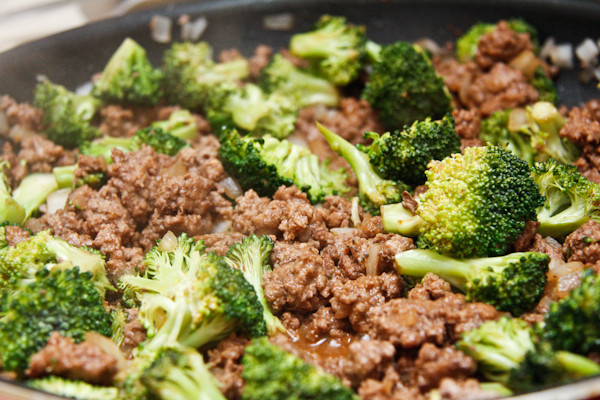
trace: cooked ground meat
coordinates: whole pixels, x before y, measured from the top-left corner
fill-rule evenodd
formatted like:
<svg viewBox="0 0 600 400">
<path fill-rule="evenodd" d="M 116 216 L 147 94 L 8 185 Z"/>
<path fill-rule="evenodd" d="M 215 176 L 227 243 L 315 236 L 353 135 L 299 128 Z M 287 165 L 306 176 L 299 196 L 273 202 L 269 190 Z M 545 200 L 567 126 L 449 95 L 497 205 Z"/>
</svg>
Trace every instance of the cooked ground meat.
<svg viewBox="0 0 600 400">
<path fill-rule="evenodd" d="M 49 375 L 63 376 L 69 379 L 80 380 L 96 384 L 111 384 L 114 377 L 117 372 L 117 361 L 112 355 L 108 354 L 96 344 L 87 340 L 77 344 L 70 338 L 62 337 L 58 332 L 54 332 L 43 349 L 32 356 L 26 373 L 28 377 L 34 378 Z"/>
<path fill-rule="evenodd" d="M 253 55 L 248 59 L 250 74 L 250 76 L 254 78 L 258 78 L 263 68 L 267 66 L 271 59 L 273 51 L 271 47 L 264 45 L 260 45 L 255 48 Z"/>
<path fill-rule="evenodd" d="M 476 370 L 476 362 L 462 352 L 451 346 L 440 348 L 431 343 L 426 343 L 420 348 L 411 378 L 413 385 L 425 392 L 434 388 L 438 387 L 440 381 L 444 378 L 449 377 L 457 379 L 463 379 L 472 376 Z"/>
<path fill-rule="evenodd" d="M 64 165 L 71 165 L 76 162 L 75 152 L 66 150 L 61 146 L 54 144 L 53 142 L 38 135 L 34 135 L 23 139 L 20 144 L 20 149 L 17 156 L 20 161 L 26 163 L 30 172 L 51 172 L 53 167 Z"/>
<path fill-rule="evenodd" d="M 26 230 L 19 226 L 15 226 L 7 225 L 5 231 L 5 236 L 4 238 L 9 246 L 16 246 L 19 242 L 26 241 L 30 236 L 30 231 Z"/>
<path fill-rule="evenodd" d="M 567 261 L 579 261 L 585 264 L 596 265 L 600 260 L 600 224 L 591 220 L 584 224 L 578 229 L 569 235 L 567 237 L 563 245 L 564 252 L 567 257 Z"/>
<path fill-rule="evenodd" d="M 445 378 L 440 381 L 439 390 L 442 400 L 490 400 L 498 398 L 498 394 L 493 391 L 486 391 L 481 388 L 479 383 L 476 379 L 456 380 L 449 378 Z"/>
<path fill-rule="evenodd" d="M 8 127 L 16 126 L 17 125 L 31 131 L 40 131 L 41 127 L 42 111 L 28 104 L 24 103 L 19 104 L 12 98 L 8 96 L 2 96 L 0 99 L 0 113 L 5 115 Z M 5 136 L 9 131 L 0 131 L 0 135 Z"/>
<path fill-rule="evenodd" d="M 455 129 L 457 134 L 463 139 L 474 139 L 478 138 L 480 132 L 481 126 L 481 117 L 477 109 L 469 110 L 462 110 L 456 109 L 452 112 L 455 122 Z"/>
<path fill-rule="evenodd" d="M 241 375 L 243 368 L 240 363 L 246 347 L 250 341 L 233 333 L 230 336 L 219 342 L 216 348 L 208 351 L 210 369 L 221 385 L 220 389 L 227 399 L 234 400 L 241 399 L 241 394 L 244 386 L 244 382 Z"/>
<path fill-rule="evenodd" d="M 146 330 L 138 318 L 139 312 L 138 308 L 126 309 L 127 315 L 127 321 L 123 329 L 124 338 L 120 348 L 125 354 L 131 356 L 131 352 L 141 343 L 146 339 Z"/>
<path fill-rule="evenodd" d="M 526 221 L 525 229 L 517 238 L 513 244 L 514 250 L 518 252 L 526 251 L 526 249 L 530 248 L 535 237 L 537 232 L 537 230 L 540 224 L 538 221 Z"/>
<path fill-rule="evenodd" d="M 214 233 L 195 236 L 197 240 L 203 240 L 205 244 L 207 252 L 214 252 L 217 254 L 222 256 L 226 254 L 232 244 L 238 243 L 242 241 L 245 236 L 243 234 L 235 232 L 225 232 L 221 233 Z"/>
<path fill-rule="evenodd" d="M 552 238 L 548 237 L 544 238 L 540 235 L 536 234 L 530 247 L 524 251 L 535 251 L 547 254 L 551 259 L 555 259 L 561 262 L 565 261 L 565 257 L 561 245 L 557 241 Z"/>
<path fill-rule="evenodd" d="M 533 47 L 530 40 L 530 35 L 527 33 L 517 33 L 509 27 L 506 21 L 500 21 L 497 25 L 497 29 L 489 33 L 482 35 L 478 43 L 475 59 L 479 67 L 485 70 L 489 68 L 496 63 L 501 62 L 508 62 L 525 50 L 532 50 Z"/>
<path fill-rule="evenodd" d="M 575 107 L 570 110 L 567 121 L 560 131 L 560 135 L 578 144 L 582 150 L 581 157 L 574 162 L 581 174 L 593 182 L 600 183 L 600 154 L 598 147 L 600 144 L 600 124 L 599 111 L 600 108 L 598 100 L 592 100 L 581 108 Z"/>
</svg>

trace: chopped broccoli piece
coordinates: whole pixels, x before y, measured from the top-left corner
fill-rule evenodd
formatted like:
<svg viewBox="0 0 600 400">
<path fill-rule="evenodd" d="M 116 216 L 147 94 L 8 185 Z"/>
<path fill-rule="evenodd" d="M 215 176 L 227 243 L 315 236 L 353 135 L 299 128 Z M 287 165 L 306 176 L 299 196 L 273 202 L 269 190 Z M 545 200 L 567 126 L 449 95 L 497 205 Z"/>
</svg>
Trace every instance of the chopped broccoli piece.
<svg viewBox="0 0 600 400">
<path fill-rule="evenodd" d="M 285 58 L 280 54 L 276 54 L 270 63 L 262 70 L 260 78 L 260 86 L 267 93 L 276 93 L 284 97 L 291 98 L 296 109 L 319 104 L 333 107 L 337 106 L 340 100 L 340 96 L 335 85 L 324 79 L 313 75 L 298 68 L 290 61 Z"/>
<path fill-rule="evenodd" d="M 547 279 L 546 275 L 548 271 L 549 257 L 545 254 L 536 252 L 512 253 L 504 256 L 457 260 L 430 250 L 417 249 L 398 253 L 396 257 L 396 269 L 400 275 L 424 276 L 429 272 L 433 272 L 452 285 L 465 293 L 468 301 L 484 302 L 492 305 L 501 311 L 507 311 L 517 316 L 532 309 L 543 295 Z"/>
<path fill-rule="evenodd" d="M 379 111 L 379 117 L 386 129 L 391 130 L 399 129 L 418 120 L 424 120 L 429 117 L 435 120 L 442 118 L 453 109 L 452 98 L 441 77 L 437 75 L 427 54 L 418 46 L 404 42 L 397 42 L 383 48 L 380 61 L 373 64 L 373 68 L 363 91 L 362 95 L 371 105 L 375 109 Z"/>
<path fill-rule="evenodd" d="M 186 141 L 193 141 L 198 135 L 198 131 L 196 119 L 188 110 L 182 109 L 173 112 L 167 120 L 154 122 L 151 126 L 159 128 L 180 139 Z"/>
<path fill-rule="evenodd" d="M 75 178 L 75 171 L 79 168 L 78 164 L 73 164 L 71 165 L 54 167 L 52 172 L 60 189 L 68 188 L 73 189 L 84 185 L 88 185 L 92 188 L 97 189 L 104 185 L 108 179 L 107 175 L 103 172 L 96 172 L 88 173 L 84 178 Z"/>
<path fill-rule="evenodd" d="M 536 209 L 543 204 L 543 199 L 526 163 L 510 152 L 495 146 L 465 148 L 464 155 L 456 154 L 441 161 L 432 161 L 426 174 L 428 178 L 426 184 L 429 189 L 421 195 L 417 213 L 423 220 L 417 245 L 421 248 L 428 248 L 457 258 L 498 256 L 506 254 L 516 238 L 524 229 L 526 221 L 536 219 Z"/>
<path fill-rule="evenodd" d="M 8 163 L 3 161 L 4 162 L 0 162 L 0 223 L 17 224 L 21 224 L 25 219 L 26 211 L 12 196 L 10 187 L 5 172 L 5 168 L 8 167 Z"/>
<path fill-rule="evenodd" d="M 243 369 L 242 374 L 245 384 L 242 395 L 243 400 L 260 400 L 269 399 L 273 400 L 306 399 L 351 400 L 357 400 L 358 396 L 349 388 L 343 385 L 339 379 L 320 370 L 269 342 L 267 338 L 254 339 L 246 349 L 242 361 Z"/>
<path fill-rule="evenodd" d="M 20 288 L 4 298 L 0 311 L 0 355 L 3 370 L 21 373 L 27 368 L 30 357 L 45 346 L 52 332 L 57 331 L 63 336 L 70 337 L 77 342 L 83 341 L 85 332 L 93 331 L 111 337 L 111 316 L 104 308 L 103 298 L 97 289 L 91 272 L 80 272 L 79 267 L 68 269 L 59 269 L 51 272 L 44 267 L 35 274 L 35 279 L 32 283 Z"/>
<path fill-rule="evenodd" d="M 363 67 L 362 63 L 366 52 L 366 43 L 365 28 L 361 26 L 355 26 L 347 22 L 344 17 L 323 15 L 316 24 L 314 30 L 293 35 L 289 44 L 290 52 L 294 55 L 308 60 L 315 72 L 324 77 L 336 85 L 345 86 L 356 79 Z"/>
<path fill-rule="evenodd" d="M 415 121 L 410 127 L 406 127 L 401 131 L 397 130 L 393 134 L 389 132 L 382 135 L 372 132 L 365 133 L 365 138 L 372 139 L 373 143 L 367 146 L 357 145 L 358 149 L 367 154 L 371 164 L 382 178 L 393 180 L 402 181 L 410 185 L 419 185 L 424 183 L 426 179 L 425 172 L 428 163 L 432 160 L 441 160 L 452 154 L 460 152 L 461 141 L 454 128 L 454 118 L 450 115 L 446 115 L 443 119 L 435 121 L 428 118 L 423 121 Z"/>
<path fill-rule="evenodd" d="M 543 67 L 539 66 L 535 71 L 531 84 L 538 93 L 538 97 L 539 101 L 549 102 L 557 106 L 558 102 L 558 97 L 557 93 L 556 88 L 553 81 L 546 73 Z"/>
<path fill-rule="evenodd" d="M 294 131 L 297 114 L 297 110 L 291 97 L 286 97 L 277 92 L 265 94 L 259 86 L 250 83 L 241 88 L 236 86 L 222 85 L 211 91 L 210 100 L 206 106 L 207 117 L 214 132 L 220 133 L 233 129 L 238 129 L 245 133 L 251 133 L 256 136 L 270 135 L 280 139 L 286 138 Z"/>
<path fill-rule="evenodd" d="M 161 86 L 163 77 L 162 71 L 154 68 L 147 57 L 145 49 L 131 38 L 126 38 L 112 56 L 106 65 L 101 75 L 94 83 L 92 93 L 106 103 L 147 106 L 156 105 L 162 96 Z"/>
<path fill-rule="evenodd" d="M 267 328 L 268 333 L 271 335 L 285 331 L 280 319 L 273 315 L 266 300 L 262 286 L 264 273 L 271 270 L 269 263 L 270 257 L 274 244 L 273 240 L 265 235 L 258 237 L 253 234 L 243 239 L 241 243 L 233 244 L 230 248 L 225 257 L 225 261 L 232 267 L 242 271 L 246 280 L 252 284 L 263 307 L 263 313 Z"/>
<path fill-rule="evenodd" d="M 600 222 L 600 186 L 588 180 L 578 172 L 576 167 L 570 164 L 566 165 L 558 164 L 555 160 L 551 159 L 543 163 L 536 164 L 532 170 L 532 175 L 542 194 L 545 198 L 545 202 L 537 211 L 537 218 L 540 223 L 538 230 L 540 234 L 561 240 L 589 220 L 592 219 Z"/>
<path fill-rule="evenodd" d="M 580 286 L 572 290 L 568 296 L 550 305 L 550 310 L 546 313 L 544 323 L 537 327 L 542 339 L 549 342 L 555 349 L 569 351 L 584 355 L 590 352 L 596 352 L 600 350 L 600 320 L 598 316 L 600 312 L 600 282 L 593 269 L 588 269 L 583 272 Z"/>
<path fill-rule="evenodd" d="M 323 202 L 325 196 L 346 193 L 349 189 L 345 186 L 346 176 L 344 169 L 331 170 L 326 162 L 321 163 L 316 156 L 303 146 L 294 144 L 286 140 L 281 140 L 268 136 L 257 138 L 242 136 L 234 129 L 221 137 L 221 146 L 218 151 L 222 163 L 226 171 L 239 182 L 244 190 L 252 189 L 262 196 L 272 196 L 281 185 L 290 186 L 294 184 L 307 193 L 309 200 L 313 203 Z"/>
<path fill-rule="evenodd" d="M 27 381 L 27 386 L 49 393 L 64 397 L 80 400 L 119 400 L 118 392 L 118 388 L 114 387 L 100 386 L 93 385 L 82 381 L 75 381 L 55 376 L 40 378 Z"/>
<path fill-rule="evenodd" d="M 127 324 L 128 320 L 127 312 L 125 310 L 122 306 L 118 305 L 117 307 L 111 310 L 112 326 L 112 331 L 111 340 L 119 347 L 121 346 L 125 338 L 124 331 L 125 325 Z"/>
<path fill-rule="evenodd" d="M 504 147 L 525 161 L 531 166 L 534 164 L 534 160 L 535 152 L 532 146 L 530 138 L 519 130 L 509 130 L 509 118 L 511 114 L 511 109 L 495 111 L 491 116 L 481 121 L 480 138 L 485 142 L 492 145 L 496 145 Z"/>
<path fill-rule="evenodd" d="M 382 205 L 380 209 L 384 229 L 388 232 L 395 233 L 408 237 L 416 237 L 420 234 L 420 230 L 423 220 L 418 214 L 404 207 L 402 203 Z M 420 202 L 416 199 L 418 204 Z"/>
<path fill-rule="evenodd" d="M 42 123 L 44 135 L 51 140 L 67 148 L 75 148 L 84 142 L 91 140 L 101 134 L 100 130 L 92 124 L 95 115 L 100 107 L 100 101 L 90 95 L 84 96 L 79 96 L 62 86 L 45 79 L 37 84 L 35 91 L 34 105 L 43 111 Z"/>
<path fill-rule="evenodd" d="M 367 154 L 360 150 L 349 142 L 317 122 L 318 128 L 334 151 L 341 155 L 350 165 L 357 177 L 359 188 L 359 199 L 361 204 L 364 209 L 374 215 L 379 214 L 379 207 L 386 204 L 399 203 L 402 199 L 402 193 L 410 189 L 408 185 L 400 181 L 384 179 L 379 176 L 375 168 L 371 163 Z"/>
<path fill-rule="evenodd" d="M 252 337 L 260 336 L 266 334 L 266 326 L 263 316 L 263 309 L 251 284 L 247 282 L 241 271 L 232 268 L 221 258 L 212 253 L 206 254 L 200 249 L 204 248 L 185 234 L 178 236 L 175 248 L 168 248 L 161 242 L 146 255 L 145 262 L 147 267 L 145 276 L 124 275 L 120 281 L 120 286 L 136 293 L 140 304 L 139 318 L 146 328 L 149 339 L 143 346 L 146 350 L 155 351 L 165 346 L 178 345 L 196 348 L 221 339 L 234 330 Z"/>
<path fill-rule="evenodd" d="M 194 110 L 201 109 L 206 102 L 211 89 L 225 82 L 234 82 L 242 80 L 249 76 L 249 70 L 248 61 L 242 58 L 223 63 L 213 63 L 212 58 L 212 50 L 206 42 L 193 43 L 184 42 L 182 43 L 174 43 L 164 54 L 164 86 L 167 98 L 172 104 L 178 104 L 187 109 Z"/>
<path fill-rule="evenodd" d="M 45 201 L 48 196 L 59 188 L 58 184 L 53 173 L 33 173 L 28 175 L 24 178 L 13 192 L 12 196 L 15 201 L 22 206 L 25 211 L 24 219 L 19 222 L 24 223 Z"/>
</svg>

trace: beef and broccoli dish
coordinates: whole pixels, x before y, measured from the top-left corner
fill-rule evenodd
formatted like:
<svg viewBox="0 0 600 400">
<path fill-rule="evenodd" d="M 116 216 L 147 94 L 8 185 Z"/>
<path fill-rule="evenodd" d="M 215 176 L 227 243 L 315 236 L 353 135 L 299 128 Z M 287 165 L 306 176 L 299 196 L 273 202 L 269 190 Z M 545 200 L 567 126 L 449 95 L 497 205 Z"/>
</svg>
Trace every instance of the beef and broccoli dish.
<svg viewBox="0 0 600 400">
<path fill-rule="evenodd" d="M 256 400 L 342 399 L 481 400 L 505 397 L 600 374 L 600 100 L 591 100 L 571 108 L 561 105 L 553 80 L 560 69 L 541 55 L 537 30 L 521 19 L 478 24 L 438 50 L 407 42 L 375 43 L 363 28 L 340 16 L 323 15 L 308 32 L 290 34 L 288 47 L 277 50 L 262 44 L 246 57 L 234 49 L 215 56 L 208 42 L 172 42 L 159 65 L 152 65 L 143 46 L 128 37 L 94 77 L 89 91 L 74 91 L 41 76 L 30 104 L 0 96 L 0 377 L 40 390 L 75 399 Z"/>
</svg>

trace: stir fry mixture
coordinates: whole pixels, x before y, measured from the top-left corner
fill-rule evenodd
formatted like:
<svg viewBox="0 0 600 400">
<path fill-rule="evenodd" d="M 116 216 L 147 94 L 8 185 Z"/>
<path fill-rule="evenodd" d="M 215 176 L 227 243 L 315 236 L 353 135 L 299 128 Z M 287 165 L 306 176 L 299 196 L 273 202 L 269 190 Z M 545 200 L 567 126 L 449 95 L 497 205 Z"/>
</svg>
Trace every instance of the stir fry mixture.
<svg viewBox="0 0 600 400">
<path fill-rule="evenodd" d="M 214 58 L 208 42 L 172 43 L 159 67 L 151 64 L 143 47 L 127 38 L 93 80 L 91 93 L 75 93 L 45 78 L 37 84 L 33 104 L 20 104 L 7 96 L 0 98 L 1 171 L 0 190 L 0 376 L 41 390 L 78 399 L 243 399 L 247 400 L 320 399 L 491 399 L 534 390 L 600 373 L 600 243 L 600 101 L 594 100 L 570 109 L 560 105 L 552 79 L 559 71 L 540 57 L 537 31 L 521 19 L 478 24 L 441 50 L 401 41 L 383 45 L 369 40 L 365 30 L 341 17 L 324 15 L 309 32 L 292 35 L 287 48 L 276 50 L 260 45 L 248 58 L 231 49 Z"/>
</svg>

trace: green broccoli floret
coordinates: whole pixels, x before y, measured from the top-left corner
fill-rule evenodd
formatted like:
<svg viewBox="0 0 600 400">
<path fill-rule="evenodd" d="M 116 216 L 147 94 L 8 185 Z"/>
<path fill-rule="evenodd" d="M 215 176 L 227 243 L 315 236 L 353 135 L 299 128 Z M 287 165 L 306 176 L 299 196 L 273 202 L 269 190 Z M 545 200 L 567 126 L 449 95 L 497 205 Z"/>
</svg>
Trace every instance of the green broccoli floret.
<svg viewBox="0 0 600 400">
<path fill-rule="evenodd" d="M 535 69 L 534 75 L 531 81 L 531 84 L 538 93 L 538 97 L 539 101 L 548 102 L 557 105 L 558 103 L 558 96 L 555 85 L 553 81 L 546 73 L 546 72 L 542 66 L 540 66 Z"/>
<path fill-rule="evenodd" d="M 327 80 L 313 75 L 298 68 L 295 65 L 280 54 L 276 54 L 268 65 L 262 70 L 260 78 L 260 86 L 267 93 L 276 93 L 284 97 L 291 98 L 296 109 L 319 104 L 333 107 L 337 106 L 340 100 L 340 96 L 336 87 Z"/>
<path fill-rule="evenodd" d="M 43 111 L 42 121 L 43 129 L 42 134 L 51 140 L 67 148 L 75 148 L 84 142 L 91 140 L 101 134 L 100 130 L 91 123 L 100 107 L 100 101 L 90 95 L 79 96 L 62 86 L 45 79 L 37 84 L 35 92 L 34 106 Z"/>
<path fill-rule="evenodd" d="M 161 86 L 163 75 L 162 71 L 154 68 L 147 57 L 145 49 L 131 38 L 126 38 L 112 56 L 108 62 L 99 78 L 94 82 L 92 94 L 106 103 L 147 106 L 156 105 L 162 96 Z"/>
<path fill-rule="evenodd" d="M 0 223 L 17 224 L 21 224 L 25 219 L 25 210 L 12 196 L 12 190 L 8 183 L 7 177 L 4 169 L 9 167 L 7 162 L 2 161 L 0 164 Z"/>
<path fill-rule="evenodd" d="M 433 119 L 440 119 L 453 109 L 452 98 L 441 77 L 437 75 L 427 54 L 418 46 L 404 42 L 397 42 L 383 48 L 379 61 L 373 64 L 373 68 L 363 91 L 362 95 L 379 113 L 379 117 L 386 129 L 391 130 L 399 129 L 416 121 L 424 120 L 429 117 Z"/>
<path fill-rule="evenodd" d="M 432 161 L 426 173 L 428 190 L 420 196 L 420 203 L 417 209 L 418 216 L 423 219 L 417 244 L 421 248 L 428 248 L 457 258 L 498 256 L 506 254 L 516 238 L 524 229 L 526 221 L 536 219 L 536 209 L 543 204 L 543 199 L 526 163 L 510 152 L 495 146 L 465 148 L 464 155 L 456 154 L 441 161 Z"/>
<path fill-rule="evenodd" d="M 359 200 L 362 207 L 368 212 L 374 215 L 378 215 L 380 206 L 387 204 L 402 202 L 402 193 L 410 189 L 409 185 L 397 180 L 391 180 L 385 179 L 379 176 L 375 168 L 371 163 L 367 154 L 360 150 L 349 142 L 317 122 L 317 126 L 333 150 L 342 156 L 350 165 L 357 177 L 359 189 Z"/>
<path fill-rule="evenodd" d="M 257 138 L 242 136 L 234 129 L 221 137 L 221 146 L 218 151 L 222 163 L 227 173 L 237 180 L 244 190 L 254 189 L 260 196 L 272 196 L 281 185 L 290 186 L 294 184 L 307 193 L 309 200 L 313 203 L 322 202 L 327 195 L 345 194 L 349 189 L 345 186 L 346 176 L 344 169 L 330 170 L 328 162 L 320 162 L 316 156 L 303 146 L 294 144 L 287 140 L 281 140 L 268 136 Z"/>
<path fill-rule="evenodd" d="M 497 29 L 497 24 L 479 22 L 475 24 L 465 33 L 456 40 L 456 57 L 459 61 L 464 63 L 472 60 L 475 56 L 480 38 L 485 34 L 493 32 Z M 525 21 L 521 19 L 512 19 L 507 21 L 509 28 L 518 33 L 528 33 L 535 50 L 539 49 L 539 42 L 537 30 Z"/>
<path fill-rule="evenodd" d="M 288 400 L 317 399 L 340 400 L 357 400 L 358 396 L 349 388 L 343 385 L 339 379 L 320 370 L 269 342 L 267 338 L 254 339 L 245 350 L 245 354 L 242 359 L 243 370 L 242 374 L 245 384 L 242 395 L 243 400 Z"/>
<path fill-rule="evenodd" d="M 14 291 L 10 296 L 6 296 L 0 309 L 0 355 L 3 370 L 21 373 L 27 368 L 30 357 L 45 346 L 52 332 L 58 331 L 62 336 L 70 337 L 77 342 L 82 341 L 86 332 L 92 331 L 111 337 L 111 316 L 104 308 L 103 298 L 97 289 L 92 272 L 80 272 L 79 267 L 69 269 L 59 269 L 51 272 L 44 268 L 38 271 L 33 282 Z"/>
<path fill-rule="evenodd" d="M 362 63 L 366 53 L 366 43 L 365 28 L 361 26 L 355 26 L 347 22 L 344 17 L 323 15 L 316 24 L 314 30 L 293 35 L 289 43 L 290 52 L 295 56 L 306 59 L 311 63 L 311 67 L 318 74 L 324 77 L 336 85 L 345 86 L 356 79 L 363 67 Z"/>
<path fill-rule="evenodd" d="M 546 313 L 544 323 L 536 327 L 542 339 L 550 343 L 556 349 L 570 351 L 584 355 L 600 350 L 600 320 L 598 316 L 600 312 L 600 280 L 593 269 L 588 269 L 583 272 L 580 286 L 572 290 L 568 296 L 550 305 L 550 310 Z"/>
<path fill-rule="evenodd" d="M 548 270 L 549 258 L 546 254 L 536 252 L 514 253 L 503 256 L 457 260 L 430 250 L 417 249 L 398 253 L 396 257 L 396 269 L 400 275 L 418 276 L 423 277 L 429 272 L 433 272 L 456 288 L 464 292 L 468 301 L 484 302 L 492 305 L 501 311 L 507 311 L 517 316 L 532 309 L 543 295 L 547 279 L 546 274 Z"/>
<path fill-rule="evenodd" d="M 50 376 L 45 378 L 35 379 L 27 381 L 27 386 L 49 393 L 60 396 L 80 400 L 118 400 L 120 399 L 117 387 L 97 386 L 81 381 L 75 381 L 55 376 Z"/>
<path fill-rule="evenodd" d="M 222 85 L 212 90 L 206 109 L 207 118 L 214 132 L 218 134 L 233 129 L 237 129 L 245 133 L 251 133 L 256 136 L 270 135 L 280 139 L 287 138 L 294 130 L 298 111 L 291 97 L 286 97 L 276 92 L 269 94 L 264 93 L 259 86 L 250 83 L 241 88 L 234 85 Z"/>
<path fill-rule="evenodd" d="M 225 257 L 225 261 L 232 267 L 242 271 L 246 280 L 252 284 L 263 307 L 263 314 L 269 335 L 274 335 L 275 333 L 286 331 L 278 317 L 273 315 L 266 300 L 262 286 L 264 273 L 271 270 L 269 263 L 270 257 L 274 244 L 273 240 L 269 237 L 265 235 L 258 237 L 253 234 L 243 239 L 241 243 L 233 244 L 230 248 Z"/>
<path fill-rule="evenodd" d="M 440 120 L 432 121 L 429 117 L 423 121 L 416 121 L 409 127 L 405 127 L 403 131 L 398 130 L 393 133 L 388 132 L 382 135 L 372 132 L 365 132 L 365 138 L 373 139 L 369 146 L 357 145 L 358 149 L 367 154 L 371 164 L 382 178 L 387 179 L 401 181 L 411 185 L 419 185 L 424 183 L 426 179 L 425 172 L 428 163 L 432 160 L 441 160 L 452 154 L 460 152 L 460 138 L 457 134 L 454 127 L 454 119 L 450 114 Z"/>
<path fill-rule="evenodd" d="M 489 380 L 507 385 L 511 389 L 518 391 L 532 390 L 566 381 L 600 373 L 600 366 L 587 358 L 563 351 L 554 351 L 547 343 L 539 342 L 535 334 L 527 323 L 520 319 L 503 317 L 498 320 L 485 322 L 476 329 L 465 333 L 456 347 L 477 361 L 478 371 Z"/>
<path fill-rule="evenodd" d="M 558 164 L 555 160 L 551 159 L 543 163 L 536 164 L 532 169 L 532 175 L 542 194 L 545 198 L 545 202 L 537 211 L 537 218 L 540 223 L 538 232 L 544 236 L 551 236 L 559 240 L 563 239 L 569 234 L 591 219 L 595 220 L 600 222 L 600 186 L 590 181 L 580 174 L 575 166 L 570 164 L 566 165 Z"/>
<path fill-rule="evenodd" d="M 120 281 L 120 286 L 135 292 L 140 303 L 139 318 L 146 328 L 150 340 L 144 343 L 144 349 L 154 351 L 166 346 L 179 345 L 196 348 L 221 339 L 234 330 L 252 337 L 260 336 L 266 334 L 266 326 L 263 316 L 263 309 L 252 286 L 244 277 L 241 271 L 232 268 L 221 258 L 212 253 L 206 254 L 201 250 L 203 246 L 199 245 L 185 234 L 180 234 L 174 246 L 164 244 L 165 238 L 145 256 L 146 271 L 145 276 L 124 275 Z"/>
<path fill-rule="evenodd" d="M 201 109 L 204 105 L 211 89 L 223 83 L 241 81 L 249 76 L 248 60 L 241 58 L 223 63 L 213 63 L 212 58 L 212 50 L 206 42 L 193 43 L 184 42 L 182 43 L 174 43 L 164 54 L 163 60 L 165 77 L 164 86 L 167 98 L 172 104 L 178 104 L 187 109 L 194 110 Z"/>
<path fill-rule="evenodd" d="M 154 122 L 151 126 L 159 128 L 168 133 L 176 137 L 185 141 L 193 141 L 198 135 L 198 129 L 195 117 L 188 110 L 182 109 L 173 112 L 167 120 Z"/>
<path fill-rule="evenodd" d="M 486 143 L 503 147 L 512 152 L 532 166 L 534 163 L 535 152 L 532 146 L 530 138 L 519 130 L 509 130 L 509 117 L 511 113 L 510 109 L 495 111 L 491 116 L 481 121 L 480 138 Z"/>
</svg>

